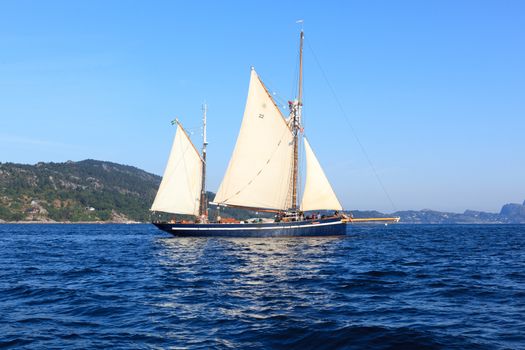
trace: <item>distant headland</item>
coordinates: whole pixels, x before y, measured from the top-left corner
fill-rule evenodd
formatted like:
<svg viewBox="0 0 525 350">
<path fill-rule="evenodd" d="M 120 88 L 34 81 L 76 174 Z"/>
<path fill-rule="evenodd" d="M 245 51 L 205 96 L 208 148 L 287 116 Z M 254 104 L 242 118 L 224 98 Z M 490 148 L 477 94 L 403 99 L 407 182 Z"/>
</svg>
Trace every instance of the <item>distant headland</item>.
<svg viewBox="0 0 525 350">
<path fill-rule="evenodd" d="M 518 204 L 512 203 L 503 205 L 500 213 L 492 213 L 480 211 L 466 210 L 462 213 L 443 212 L 426 209 L 417 211 L 413 210 L 403 211 L 397 211 L 391 214 L 386 214 L 375 211 L 362 211 L 358 210 L 352 211 L 352 215 L 357 218 L 360 217 L 384 217 L 397 216 L 401 218 L 399 223 L 422 224 L 525 224 L 525 200 L 523 204 Z"/>
<path fill-rule="evenodd" d="M 135 167 L 108 162 L 88 159 L 76 162 L 52 163 L 38 163 L 33 165 L 10 163 L 0 163 L 0 223 L 11 222 L 48 222 L 127 223 L 150 222 L 149 209 L 160 183 L 160 177 Z M 492 213 L 468 210 L 463 213 L 440 212 L 431 210 L 409 211 L 402 211 L 386 214 L 374 211 L 351 210 L 353 217 L 376 217 L 399 216 L 402 223 L 441 224 L 502 224 L 525 223 L 525 201 L 523 204 L 513 203 L 504 205 L 499 213 Z M 229 208 L 229 214 L 244 217 L 254 214 Z"/>
</svg>

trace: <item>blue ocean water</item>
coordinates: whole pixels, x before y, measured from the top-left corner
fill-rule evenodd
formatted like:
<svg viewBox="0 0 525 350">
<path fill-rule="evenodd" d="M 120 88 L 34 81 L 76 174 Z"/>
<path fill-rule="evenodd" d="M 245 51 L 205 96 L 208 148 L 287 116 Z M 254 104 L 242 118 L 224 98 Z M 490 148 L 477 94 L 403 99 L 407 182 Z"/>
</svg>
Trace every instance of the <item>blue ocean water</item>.
<svg viewBox="0 0 525 350">
<path fill-rule="evenodd" d="M 269 239 L 173 238 L 149 225 L 5 225 L 0 225 L 0 348 L 83 348 L 162 348 L 389 349 L 525 349 L 525 226 L 427 225 L 351 226 L 346 237 Z"/>
</svg>

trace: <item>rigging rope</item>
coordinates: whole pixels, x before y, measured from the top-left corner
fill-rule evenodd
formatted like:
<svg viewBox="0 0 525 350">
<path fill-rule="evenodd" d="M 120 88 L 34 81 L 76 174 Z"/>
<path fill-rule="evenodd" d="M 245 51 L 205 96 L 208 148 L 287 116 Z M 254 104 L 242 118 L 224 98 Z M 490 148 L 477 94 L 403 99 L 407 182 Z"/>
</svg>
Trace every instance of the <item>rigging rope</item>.
<svg viewBox="0 0 525 350">
<path fill-rule="evenodd" d="M 336 102 L 349 127 L 367 161 L 385 195 L 389 201 L 395 211 L 397 211 L 397 208 L 390 196 L 383 183 L 364 147 L 353 126 L 338 97 L 334 89 L 330 83 L 327 76 L 318 59 L 308 40 L 305 41 L 318 67 Z"/>
</svg>

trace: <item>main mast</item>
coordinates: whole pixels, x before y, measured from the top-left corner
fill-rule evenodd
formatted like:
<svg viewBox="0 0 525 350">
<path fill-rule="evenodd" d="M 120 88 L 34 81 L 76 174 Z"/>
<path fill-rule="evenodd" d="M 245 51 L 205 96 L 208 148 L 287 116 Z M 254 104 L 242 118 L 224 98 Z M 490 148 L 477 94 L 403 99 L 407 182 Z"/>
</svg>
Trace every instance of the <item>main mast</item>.
<svg viewBox="0 0 525 350">
<path fill-rule="evenodd" d="M 206 128 L 207 106 L 205 103 L 202 107 L 203 113 L 203 135 L 202 158 L 203 163 L 202 168 L 202 183 L 200 200 L 199 215 L 202 220 L 207 220 L 208 213 L 207 210 L 207 201 L 205 180 L 206 178 L 206 149 L 207 145 Z"/>
<path fill-rule="evenodd" d="M 292 190 L 292 209 L 297 209 L 298 207 L 297 197 L 298 191 L 298 155 L 299 137 L 299 133 L 301 130 L 301 121 L 302 99 L 302 80 L 303 58 L 303 51 L 304 31 L 301 29 L 300 38 L 299 69 L 298 90 L 298 95 L 297 100 L 293 102 L 292 109 L 292 130 L 294 138 L 293 141 L 293 167 Z"/>
</svg>

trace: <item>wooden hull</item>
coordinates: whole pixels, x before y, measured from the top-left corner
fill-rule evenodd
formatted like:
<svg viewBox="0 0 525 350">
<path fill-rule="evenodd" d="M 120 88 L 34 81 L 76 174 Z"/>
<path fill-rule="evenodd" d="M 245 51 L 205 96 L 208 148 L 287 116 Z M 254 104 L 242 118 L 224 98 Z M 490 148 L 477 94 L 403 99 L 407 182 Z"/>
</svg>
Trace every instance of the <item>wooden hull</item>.
<svg viewBox="0 0 525 350">
<path fill-rule="evenodd" d="M 184 224 L 154 223 L 154 225 L 160 229 L 176 236 L 185 237 L 281 237 L 324 236 L 338 236 L 346 234 L 346 224 L 342 222 L 342 218 L 332 218 L 294 222 L 264 223 L 230 224 Z"/>
</svg>

